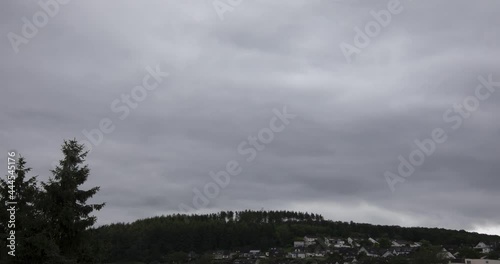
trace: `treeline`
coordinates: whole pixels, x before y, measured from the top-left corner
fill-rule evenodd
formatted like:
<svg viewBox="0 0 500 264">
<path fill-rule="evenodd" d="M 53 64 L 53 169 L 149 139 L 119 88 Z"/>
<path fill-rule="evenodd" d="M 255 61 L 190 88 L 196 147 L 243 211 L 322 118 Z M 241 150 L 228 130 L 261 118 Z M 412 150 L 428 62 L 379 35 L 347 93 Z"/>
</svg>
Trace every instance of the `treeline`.
<svg viewBox="0 0 500 264">
<path fill-rule="evenodd" d="M 231 222 L 262 223 L 272 223 L 295 222 L 303 222 L 324 221 L 323 216 L 319 214 L 288 211 L 254 211 L 246 210 L 244 211 L 222 211 L 218 213 L 205 214 L 181 215 L 181 214 L 157 217 L 140 220 L 138 221 L 147 221 L 151 219 L 157 218 L 180 219 L 187 221 L 210 221 Z"/>
<path fill-rule="evenodd" d="M 404 228 L 397 226 L 384 226 L 343 222 L 325 221 L 321 215 L 297 212 L 283 211 L 244 211 L 238 212 L 226 211 L 215 214 L 199 215 L 174 215 L 155 217 L 137 221 L 129 224 L 122 223 L 103 226 L 94 230 L 95 240 L 100 242 L 106 249 L 105 261 L 109 262 L 130 261 L 141 261 L 145 262 L 160 261 L 165 261 L 167 255 L 177 252 L 187 253 L 192 251 L 200 254 L 208 251 L 219 250 L 243 250 L 257 249 L 266 250 L 272 247 L 291 247 L 294 240 L 307 235 L 368 238 L 367 237 L 397 239 L 413 241 L 427 241 L 435 245 L 473 245 L 481 241 L 488 243 L 500 241 L 500 237 L 467 232 L 433 228 Z"/>
<path fill-rule="evenodd" d="M 95 223 L 96 218 L 90 215 L 93 211 L 101 209 L 105 204 L 87 204 L 87 200 L 93 196 L 100 189 L 96 187 L 88 190 L 83 190 L 79 187 L 86 182 L 89 174 L 89 168 L 83 164 L 87 153 L 82 145 L 75 140 L 64 141 L 62 150 L 64 157 L 52 171 L 52 177 L 46 182 L 39 182 L 36 177 L 29 177 L 28 173 L 32 170 L 27 166 L 26 160 L 13 152 L 9 153 L 8 177 L 0 179 L 0 263 L 38 263 L 42 264 L 77 263 L 102 263 L 98 258 L 101 248 L 91 240 L 93 230 L 88 230 Z"/>
</svg>

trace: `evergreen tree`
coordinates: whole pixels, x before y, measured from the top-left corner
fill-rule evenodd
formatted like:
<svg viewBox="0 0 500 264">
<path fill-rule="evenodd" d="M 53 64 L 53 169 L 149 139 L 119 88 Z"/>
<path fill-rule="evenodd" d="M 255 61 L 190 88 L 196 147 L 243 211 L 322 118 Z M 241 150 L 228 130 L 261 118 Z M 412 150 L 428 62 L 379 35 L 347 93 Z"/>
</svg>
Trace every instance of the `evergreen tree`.
<svg viewBox="0 0 500 264">
<path fill-rule="evenodd" d="M 45 192 L 42 206 L 47 217 L 48 222 L 51 224 L 50 230 L 54 237 L 56 243 L 61 250 L 61 254 L 70 259 L 76 260 L 83 255 L 82 251 L 89 247 L 84 244 L 85 240 L 86 230 L 96 222 L 96 216 L 89 215 L 95 210 L 100 210 L 105 204 L 87 204 L 87 200 L 93 196 L 98 192 L 99 187 L 95 187 L 88 190 L 83 190 L 79 187 L 86 182 L 89 175 L 89 169 L 87 165 L 83 165 L 88 152 L 84 150 L 84 145 L 79 143 L 75 140 L 63 141 L 62 150 L 64 157 L 56 168 L 52 171 L 53 177 L 46 183 L 42 183 Z"/>
<path fill-rule="evenodd" d="M 40 193 L 36 177 L 26 178 L 31 168 L 26 167 L 26 160 L 21 156 L 17 162 L 14 177 L 7 177 L 7 181 L 0 178 L 0 227 L 3 235 L 8 234 L 12 229 L 15 233 L 16 240 L 15 256 L 8 255 L 5 249 L 7 249 L 5 244 L 6 238 L 2 235 L 1 239 L 2 243 L 2 259 L 1 263 L 43 263 L 48 260 L 58 257 L 58 251 L 57 247 L 51 239 L 49 234 L 46 228 L 47 226 L 39 206 Z M 15 202 L 15 221 L 9 222 L 10 214 L 7 210 L 10 206 L 5 202 Z"/>
</svg>

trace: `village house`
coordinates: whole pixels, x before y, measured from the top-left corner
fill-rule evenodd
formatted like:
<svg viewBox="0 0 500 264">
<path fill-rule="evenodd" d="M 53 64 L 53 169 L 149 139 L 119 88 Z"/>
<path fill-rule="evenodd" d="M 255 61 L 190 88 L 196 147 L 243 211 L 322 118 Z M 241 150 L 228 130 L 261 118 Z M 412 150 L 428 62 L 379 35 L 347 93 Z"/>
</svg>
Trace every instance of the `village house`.
<svg viewBox="0 0 500 264">
<path fill-rule="evenodd" d="M 318 238 L 315 236 L 304 236 L 304 239 L 305 247 L 309 247 L 308 246 L 316 244 L 316 242 Z"/>
<path fill-rule="evenodd" d="M 414 243 L 410 244 L 410 247 L 415 248 L 417 248 L 421 246 L 421 243 L 417 242 L 412 242 Z"/>
<path fill-rule="evenodd" d="M 386 253 L 387 252 L 386 250 L 374 247 L 361 247 L 358 252 L 358 254 L 363 253 L 364 253 L 369 257 L 380 257 Z"/>
<path fill-rule="evenodd" d="M 456 259 L 456 257 L 446 249 L 444 248 L 442 248 L 441 252 L 438 254 L 442 257 L 446 259 L 452 260 L 450 259 Z"/>
<path fill-rule="evenodd" d="M 374 239 L 370 237 L 368 240 L 369 241 L 373 244 L 376 245 L 374 244 L 379 244 L 379 242 Z"/>
<path fill-rule="evenodd" d="M 305 247 L 305 245 L 304 241 L 294 241 L 294 248 L 303 247 Z"/>
<path fill-rule="evenodd" d="M 392 243 L 391 247 L 402 247 L 409 246 L 413 243 L 412 242 L 401 240 L 392 240 L 391 243 Z"/>
<path fill-rule="evenodd" d="M 359 247 L 361 245 L 357 242 L 359 241 L 352 238 L 350 236 L 347 240 L 350 245 L 355 248 Z"/>
<path fill-rule="evenodd" d="M 250 258 L 264 258 L 267 256 L 260 251 L 262 250 L 250 250 L 249 253 L 248 252 Z"/>
<path fill-rule="evenodd" d="M 482 253 L 490 253 L 492 251 L 492 247 L 488 245 L 483 242 L 479 242 L 474 248 L 476 250 Z"/>
<path fill-rule="evenodd" d="M 351 246 L 346 240 L 339 238 L 331 238 L 327 240 L 329 240 L 329 244 L 335 248 L 340 248 L 351 247 Z"/>
<path fill-rule="evenodd" d="M 293 251 L 288 253 L 287 257 L 290 258 L 305 258 L 306 256 L 306 254 L 303 248 L 295 248 Z"/>
</svg>

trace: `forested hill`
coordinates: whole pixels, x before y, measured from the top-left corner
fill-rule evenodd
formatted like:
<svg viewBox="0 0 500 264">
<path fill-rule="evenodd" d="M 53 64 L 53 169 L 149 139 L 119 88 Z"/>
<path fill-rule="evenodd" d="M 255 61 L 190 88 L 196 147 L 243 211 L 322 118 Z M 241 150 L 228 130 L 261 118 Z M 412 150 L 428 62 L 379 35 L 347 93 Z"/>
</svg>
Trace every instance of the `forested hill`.
<svg viewBox="0 0 500 264">
<path fill-rule="evenodd" d="M 290 247 L 293 243 L 294 239 L 308 235 L 343 237 L 380 238 L 382 237 L 412 241 L 419 241 L 426 240 L 435 245 L 473 245 L 480 241 L 487 242 L 499 241 L 500 237 L 467 232 L 434 228 L 405 228 L 397 226 L 387 226 L 342 222 L 325 220 L 321 215 L 307 213 L 284 211 L 249 211 L 233 212 L 229 211 L 215 214 L 199 215 L 176 215 L 162 216 L 140 220 L 127 224 L 121 223 L 103 226 L 91 231 L 94 235 L 96 246 L 104 249 L 102 257 L 108 261 L 131 260 L 144 261 L 157 259 L 169 252 L 195 252 L 200 253 L 213 250 L 237 250 L 260 249 L 264 250 L 274 247 Z"/>
</svg>

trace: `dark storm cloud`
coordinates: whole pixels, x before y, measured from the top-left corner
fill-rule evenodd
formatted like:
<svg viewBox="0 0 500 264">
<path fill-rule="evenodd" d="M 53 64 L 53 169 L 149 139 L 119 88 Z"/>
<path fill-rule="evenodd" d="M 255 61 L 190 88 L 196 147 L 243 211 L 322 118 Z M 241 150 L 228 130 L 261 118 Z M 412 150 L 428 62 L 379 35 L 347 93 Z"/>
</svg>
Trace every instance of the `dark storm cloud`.
<svg viewBox="0 0 500 264">
<path fill-rule="evenodd" d="M 282 209 L 318 212 L 331 219 L 389 224 L 435 226 L 500 233 L 499 187 L 500 127 L 498 120 L 500 93 L 496 91 L 454 131 L 443 116 L 446 110 L 474 95 L 479 76 L 499 81 L 500 36 L 495 27 L 500 21 L 496 11 L 500 6 L 496 1 L 447 1 L 436 3 L 400 0 L 404 9 L 348 64 L 340 48 L 342 42 L 353 44 L 356 34 L 354 27 L 364 28 L 373 18 L 369 12 L 385 9 L 389 1 L 244 1 L 220 20 L 210 0 L 168 2 L 159 1 L 73 2 L 63 5 L 44 27 L 15 53 L 7 36 L 11 32 L 22 35 L 23 17 L 30 18 L 42 8 L 34 1 L 8 1 L 1 4 L 0 78 L 2 82 L 0 140 L 4 150 L 13 148 L 22 152 L 41 179 L 48 179 L 52 163 L 60 158 L 59 146 L 65 138 L 88 140 L 81 131 L 97 129 L 102 118 L 110 118 L 116 127 L 92 151 L 88 159 L 92 172 L 87 186 L 101 185 L 101 191 L 94 199 L 108 204 L 98 215 L 100 224 L 133 220 L 160 214 L 178 212 L 180 203 L 193 207 L 193 188 L 200 190 L 214 181 L 209 174 L 225 170 L 228 161 L 236 160 L 242 168 L 206 207 L 193 211 L 198 213 L 226 209 Z M 392 193 L 384 177 L 384 171 L 397 171 L 399 154 L 406 157 L 416 148 L 414 141 L 429 138 L 434 128 L 444 128 L 449 138 Z M 142 83 L 148 67 L 157 66 L 171 74 L 123 119 L 111 107 L 112 102 Z M 295 116 L 253 160 L 237 149 L 239 145 L 269 126 L 274 110 L 286 107 Z"/>
</svg>

